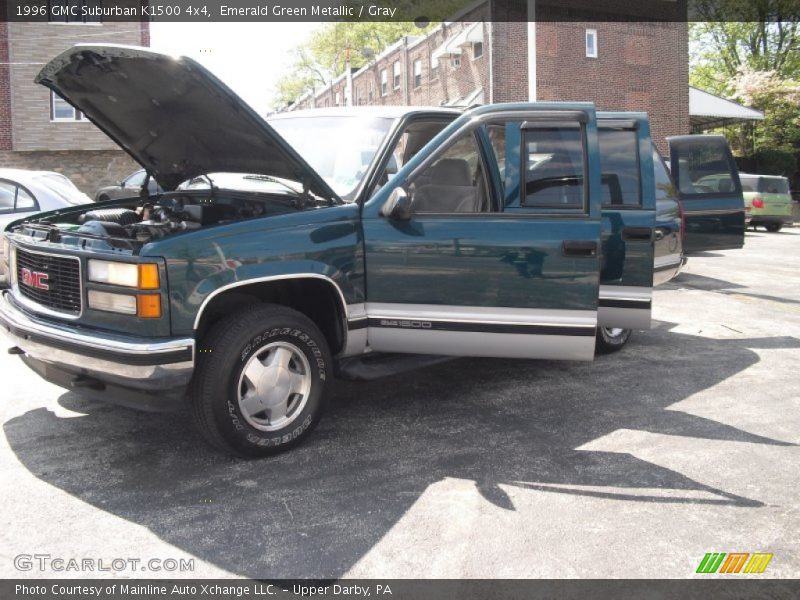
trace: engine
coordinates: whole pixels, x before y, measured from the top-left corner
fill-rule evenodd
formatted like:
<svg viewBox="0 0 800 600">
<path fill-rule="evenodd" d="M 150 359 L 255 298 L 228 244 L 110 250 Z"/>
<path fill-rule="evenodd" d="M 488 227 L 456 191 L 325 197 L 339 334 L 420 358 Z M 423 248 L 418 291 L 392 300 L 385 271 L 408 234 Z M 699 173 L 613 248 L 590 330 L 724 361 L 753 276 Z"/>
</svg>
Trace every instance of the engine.
<svg viewBox="0 0 800 600">
<path fill-rule="evenodd" d="M 67 237 L 72 232 L 88 240 L 82 243 L 86 247 L 122 247 L 129 246 L 131 241 L 146 243 L 158 240 L 173 234 L 262 215 L 266 213 L 266 208 L 263 202 L 251 201 L 243 201 L 219 203 L 196 197 L 184 196 L 163 200 L 157 203 L 146 203 L 134 208 L 100 208 L 87 211 L 78 217 L 78 227 L 70 227 L 63 233 Z"/>
</svg>

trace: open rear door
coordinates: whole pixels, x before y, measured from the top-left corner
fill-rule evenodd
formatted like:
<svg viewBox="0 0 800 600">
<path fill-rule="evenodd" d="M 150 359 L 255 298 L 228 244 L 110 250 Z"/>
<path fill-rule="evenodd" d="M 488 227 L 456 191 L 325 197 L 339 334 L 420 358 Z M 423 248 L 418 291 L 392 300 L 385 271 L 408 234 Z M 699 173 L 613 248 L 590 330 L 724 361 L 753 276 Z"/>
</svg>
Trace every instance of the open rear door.
<svg viewBox="0 0 800 600">
<path fill-rule="evenodd" d="M 691 135 L 668 138 L 672 176 L 677 186 L 685 217 L 685 230 L 684 253 L 691 254 L 699 252 L 742 248 L 744 242 L 745 216 L 743 196 L 737 168 L 725 137 L 717 135 Z"/>
<path fill-rule="evenodd" d="M 653 154 L 647 115 L 643 113 L 598 113 L 598 137 L 600 153 L 602 197 L 602 215 L 601 236 L 602 244 L 598 325 L 609 328 L 649 329 L 651 325 L 651 306 L 654 271 L 654 233 L 656 225 L 656 200 L 653 176 Z"/>
</svg>

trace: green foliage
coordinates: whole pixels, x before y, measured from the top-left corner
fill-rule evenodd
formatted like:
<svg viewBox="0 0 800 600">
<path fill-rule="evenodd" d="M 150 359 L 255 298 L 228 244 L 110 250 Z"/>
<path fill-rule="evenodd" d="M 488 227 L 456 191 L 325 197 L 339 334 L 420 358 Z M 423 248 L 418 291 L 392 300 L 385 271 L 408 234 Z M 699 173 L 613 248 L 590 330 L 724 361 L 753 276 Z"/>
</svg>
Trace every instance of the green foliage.
<svg viewBox="0 0 800 600">
<path fill-rule="evenodd" d="M 693 0 L 692 7 L 697 13 L 699 22 L 690 23 L 690 84 L 717 94 L 726 95 L 733 91 L 729 82 L 743 69 L 758 71 L 773 71 L 781 78 L 800 79 L 800 17 L 798 13 L 796 0 Z"/>
<path fill-rule="evenodd" d="M 734 151 L 740 155 L 751 155 L 755 149 L 764 154 L 758 164 L 773 171 L 792 168 L 800 151 L 800 17 L 796 0 L 693 0 L 690 4 L 698 14 L 697 21 L 689 24 L 690 44 L 690 84 L 694 86 L 762 111 L 766 118 L 754 125 L 744 125 L 726 133 Z"/>
<path fill-rule="evenodd" d="M 797 157 L 791 152 L 786 150 L 766 149 L 762 149 L 753 154 L 752 160 L 757 173 L 771 175 L 780 175 L 786 177 L 792 178 L 797 170 Z"/>
</svg>

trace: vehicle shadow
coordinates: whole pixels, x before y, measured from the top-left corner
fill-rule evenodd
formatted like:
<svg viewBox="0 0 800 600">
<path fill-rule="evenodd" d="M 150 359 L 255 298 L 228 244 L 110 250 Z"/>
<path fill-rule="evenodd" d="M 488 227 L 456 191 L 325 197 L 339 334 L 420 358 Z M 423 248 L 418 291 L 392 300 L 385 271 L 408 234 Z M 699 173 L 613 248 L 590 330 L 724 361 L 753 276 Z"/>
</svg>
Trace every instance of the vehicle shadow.
<svg viewBox="0 0 800 600">
<path fill-rule="evenodd" d="M 3 429 L 13 452 L 34 476 L 97 508 L 144 527 L 172 545 L 228 571 L 255 578 L 302 577 L 334 578 L 346 572 L 397 524 L 429 486 L 450 477 L 472 481 L 485 501 L 508 511 L 516 510 L 504 487 L 515 486 L 538 492 L 598 496 L 621 502 L 712 504 L 759 509 L 769 498 L 746 497 L 701 483 L 683 474 L 625 453 L 577 449 L 618 429 L 768 445 L 791 445 L 667 407 L 738 373 L 759 360 L 754 348 L 800 348 L 800 340 L 791 337 L 716 340 L 671 332 L 669 323 L 659 323 L 655 331 L 639 334 L 626 350 L 592 363 L 470 359 L 455 360 L 415 372 L 368 383 L 335 382 L 332 405 L 324 421 L 305 444 L 286 454 L 256 462 L 231 459 L 206 449 L 181 414 L 147 414 L 89 401 L 67 392 L 58 399 L 62 406 L 86 415 L 64 419 L 41 407 L 8 421 Z M 614 491 L 573 489 L 569 486 L 603 486 Z M 664 494 L 643 493 L 641 489 L 670 491 Z"/>
<path fill-rule="evenodd" d="M 791 298 L 761 294 L 745 291 L 749 288 L 743 285 L 720 279 L 686 272 L 682 272 L 672 280 L 660 286 L 659 289 L 672 290 L 687 288 L 709 291 L 729 295 L 735 295 L 785 304 L 800 304 L 798 300 Z"/>
</svg>

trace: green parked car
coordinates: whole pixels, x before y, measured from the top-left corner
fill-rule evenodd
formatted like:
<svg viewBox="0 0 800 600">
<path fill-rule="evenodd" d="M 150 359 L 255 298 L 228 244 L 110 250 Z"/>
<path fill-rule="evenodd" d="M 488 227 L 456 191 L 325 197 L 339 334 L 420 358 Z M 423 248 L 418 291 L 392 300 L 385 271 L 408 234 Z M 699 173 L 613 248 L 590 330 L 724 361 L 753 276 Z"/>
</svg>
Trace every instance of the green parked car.
<svg viewBox="0 0 800 600">
<path fill-rule="evenodd" d="M 764 226 L 768 232 L 779 232 L 783 226 L 792 224 L 792 201 L 788 179 L 784 177 L 740 173 L 740 177 L 746 209 L 750 218 L 749 225 L 755 228 L 759 226 Z"/>
</svg>

